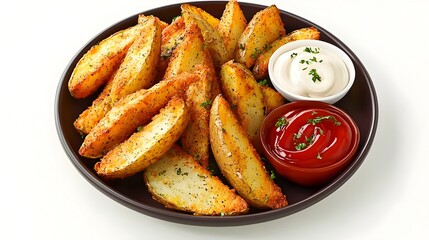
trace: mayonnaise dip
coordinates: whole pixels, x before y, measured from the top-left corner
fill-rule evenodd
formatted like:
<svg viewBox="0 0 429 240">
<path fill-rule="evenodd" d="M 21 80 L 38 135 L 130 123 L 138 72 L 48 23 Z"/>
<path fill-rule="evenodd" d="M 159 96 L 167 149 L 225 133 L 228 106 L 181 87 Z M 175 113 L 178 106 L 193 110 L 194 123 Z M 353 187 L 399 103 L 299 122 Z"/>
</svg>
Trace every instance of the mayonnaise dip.
<svg viewBox="0 0 429 240">
<path fill-rule="evenodd" d="M 346 64 L 343 61 L 338 55 L 328 49 L 322 47 L 309 45 L 297 48 L 280 54 L 274 63 L 273 67 L 274 77 L 279 80 L 278 84 L 292 93 L 306 97 L 326 97 L 342 91 L 347 85 L 349 80 L 349 75 Z"/>
</svg>

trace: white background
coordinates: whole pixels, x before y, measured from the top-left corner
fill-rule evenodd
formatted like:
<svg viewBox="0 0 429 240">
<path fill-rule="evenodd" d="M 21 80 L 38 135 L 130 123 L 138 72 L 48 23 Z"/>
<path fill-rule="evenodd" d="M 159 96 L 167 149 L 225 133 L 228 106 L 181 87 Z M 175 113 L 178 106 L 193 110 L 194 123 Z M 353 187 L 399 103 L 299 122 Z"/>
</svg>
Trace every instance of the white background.
<svg viewBox="0 0 429 240">
<path fill-rule="evenodd" d="M 352 178 L 334 193 L 315 205 L 285 218 L 253 225 L 220 228 L 191 226 L 162 221 L 131 210 L 105 196 L 86 181 L 72 165 L 62 148 L 56 132 L 54 118 L 54 98 L 60 76 L 72 57 L 87 41 L 112 24 L 138 12 L 177 2 L 170 0 L 127 0 L 21 1 L 2 3 L 0 14 L 1 82 L 0 95 L 1 113 L 0 124 L 1 157 L 0 239 L 167 239 L 392 239 L 424 239 L 429 225 L 429 181 L 428 100 L 427 93 L 429 53 L 428 42 L 428 1 L 355 0 L 351 1 L 329 0 L 322 1 L 294 0 L 248 1 L 267 5 L 276 4 L 279 8 L 296 14 L 320 25 L 342 40 L 360 58 L 372 77 L 378 96 L 380 111 L 378 129 L 374 143 L 365 161 Z"/>
</svg>

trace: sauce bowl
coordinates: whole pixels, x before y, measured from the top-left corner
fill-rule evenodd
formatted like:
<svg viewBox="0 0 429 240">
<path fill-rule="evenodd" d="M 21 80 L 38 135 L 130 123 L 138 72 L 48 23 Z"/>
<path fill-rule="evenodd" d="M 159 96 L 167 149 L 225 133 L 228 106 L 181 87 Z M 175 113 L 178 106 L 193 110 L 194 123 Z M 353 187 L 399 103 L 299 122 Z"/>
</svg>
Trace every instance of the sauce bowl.
<svg viewBox="0 0 429 240">
<path fill-rule="evenodd" d="M 263 123 L 262 122 L 260 137 L 262 144 L 262 149 L 268 162 L 272 165 L 279 175 L 290 181 L 306 186 L 316 186 L 325 184 L 330 181 L 340 173 L 351 161 L 358 148 L 360 137 L 360 133 L 356 124 L 349 115 L 342 110 L 332 105 L 321 102 L 309 101 L 297 101 L 280 106 L 268 114 Z M 272 148 L 269 146 L 268 141 L 269 130 L 275 125 L 279 118 L 283 116 L 286 113 L 298 109 L 324 109 L 337 114 L 343 118 L 346 124 L 350 125 L 351 133 L 351 141 L 347 153 L 339 160 L 329 165 L 321 167 L 309 167 L 299 166 L 289 163 L 275 154 L 273 152 Z"/>
<path fill-rule="evenodd" d="M 285 97 L 289 102 L 302 100 L 307 101 L 319 101 L 331 104 L 335 103 L 344 97 L 352 87 L 355 80 L 355 68 L 353 63 L 349 56 L 342 50 L 333 44 L 320 40 L 296 40 L 284 45 L 275 51 L 269 61 L 268 70 L 270 79 L 275 89 Z M 307 47 L 309 46 L 316 47 L 329 52 L 340 59 L 344 63 L 347 73 L 348 78 L 343 80 L 347 82 L 344 87 L 334 93 L 323 96 L 311 96 L 300 94 L 293 90 L 294 86 L 289 82 L 286 81 L 286 76 L 283 74 L 275 74 L 279 69 L 276 68 L 285 68 L 281 64 L 277 64 L 280 56 L 296 49 L 303 47 Z M 307 60 L 307 64 L 304 63 L 300 69 L 303 70 L 309 67 Z M 293 52 L 293 55 L 289 54 L 287 58 L 291 59 L 297 54 Z M 312 80 L 304 80 L 308 82 Z"/>
</svg>

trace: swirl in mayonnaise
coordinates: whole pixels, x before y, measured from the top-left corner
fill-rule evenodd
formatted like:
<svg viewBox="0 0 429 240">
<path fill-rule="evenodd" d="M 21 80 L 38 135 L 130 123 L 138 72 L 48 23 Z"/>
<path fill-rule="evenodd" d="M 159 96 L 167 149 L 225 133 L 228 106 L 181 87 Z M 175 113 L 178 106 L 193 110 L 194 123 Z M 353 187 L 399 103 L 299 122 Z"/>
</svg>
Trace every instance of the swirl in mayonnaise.
<svg viewBox="0 0 429 240">
<path fill-rule="evenodd" d="M 294 94 L 306 97 L 326 97 L 339 92 L 345 88 L 348 84 L 349 74 L 346 65 L 339 56 L 327 49 L 314 46 L 304 46 L 285 52 L 278 57 L 274 64 L 274 74 L 277 79 L 283 79 L 277 83 Z"/>
</svg>

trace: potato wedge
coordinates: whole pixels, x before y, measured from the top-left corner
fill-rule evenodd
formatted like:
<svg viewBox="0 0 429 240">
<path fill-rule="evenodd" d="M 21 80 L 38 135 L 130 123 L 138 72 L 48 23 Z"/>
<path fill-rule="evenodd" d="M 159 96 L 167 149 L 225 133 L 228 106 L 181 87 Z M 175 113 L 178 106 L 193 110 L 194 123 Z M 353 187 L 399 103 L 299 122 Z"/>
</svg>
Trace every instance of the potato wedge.
<svg viewBox="0 0 429 240">
<path fill-rule="evenodd" d="M 274 4 L 256 13 L 250 21 L 247 26 L 240 38 L 238 42 L 238 46 L 235 57 L 235 60 L 243 64 L 248 68 L 251 68 L 260 54 L 265 51 L 268 45 L 280 37 L 286 34 L 285 28 L 278 9 Z"/>
<path fill-rule="evenodd" d="M 172 23 L 165 28 L 162 32 L 161 49 L 161 54 L 160 59 L 158 65 L 158 73 L 156 78 L 158 82 L 163 78 L 165 73 L 168 66 L 169 61 L 173 53 L 177 46 L 183 42 L 185 34 L 185 25 L 183 17 L 179 16 L 174 19 Z"/>
<path fill-rule="evenodd" d="M 157 18 L 152 16 L 148 16 L 146 21 L 142 21 L 143 28 L 129 49 L 114 78 L 110 96 L 112 105 L 120 99 L 125 96 L 143 88 L 149 88 L 154 84 L 157 71 L 158 62 L 160 57 L 161 41 L 161 31 L 160 20 Z"/>
<path fill-rule="evenodd" d="M 138 25 L 117 32 L 113 34 L 99 43 L 91 47 L 79 61 L 74 69 L 68 84 L 69 90 L 72 96 L 79 99 L 87 97 L 97 91 L 101 87 L 106 84 L 110 77 L 117 69 L 124 58 L 129 48 L 139 34 L 143 27 L 141 24 L 136 24 Z"/>
<path fill-rule="evenodd" d="M 202 17 L 204 21 L 205 21 L 210 24 L 213 28 L 217 28 L 220 22 L 220 20 L 207 12 L 204 10 L 193 5 L 187 4 L 182 4 L 181 7 L 182 11 L 186 11 Z"/>
<path fill-rule="evenodd" d="M 220 94 L 214 99 L 210 114 L 210 137 L 211 147 L 216 161 L 222 174 L 236 191 L 252 206 L 259 208 L 269 208 L 274 209 L 283 207 L 287 205 L 286 196 L 282 193 L 281 188 L 272 181 L 269 176 L 261 159 L 256 150 L 252 145 L 243 129 L 232 111 L 227 101 Z"/>
<path fill-rule="evenodd" d="M 143 14 L 139 14 L 138 17 L 138 23 L 142 23 L 148 20 L 150 18 L 147 18 L 147 16 Z M 159 25 L 160 23 L 161 30 L 164 30 L 168 25 L 169 27 L 169 24 L 161 20 L 159 20 Z"/>
<path fill-rule="evenodd" d="M 320 37 L 320 32 L 314 27 L 309 27 L 307 28 L 303 28 L 295 30 L 284 36 L 276 40 L 269 45 L 266 51 L 259 55 L 253 67 L 252 72 L 254 76 L 258 81 L 267 77 L 268 77 L 268 64 L 270 58 L 276 50 L 285 44 L 292 41 L 299 40 L 309 39 L 318 40 Z"/>
<path fill-rule="evenodd" d="M 88 108 L 82 112 L 74 122 L 74 127 L 82 134 L 88 134 L 93 127 L 103 118 L 112 107 L 111 104 L 110 94 L 112 87 L 113 83 L 113 79 L 115 75 L 115 72 L 111 78 L 101 92 Z"/>
<path fill-rule="evenodd" d="M 198 164 L 196 160 L 191 156 L 187 154 L 177 146 L 173 146 L 161 159 L 147 168 L 144 172 L 144 180 L 149 192 L 152 194 L 153 198 L 169 208 L 192 213 L 196 215 L 236 215 L 248 212 L 248 205 L 245 200 L 238 195 L 221 181 L 218 177 L 214 176 L 205 168 Z"/>
<path fill-rule="evenodd" d="M 210 23 L 205 17 L 200 14 L 190 11 L 182 6 L 182 15 L 185 21 L 185 25 L 190 25 L 193 23 L 197 24 L 203 36 L 205 44 L 210 51 L 211 56 L 212 54 L 214 65 L 217 67 L 219 67 L 228 60 L 228 54 L 226 49 L 225 44 L 221 36 L 217 30 Z"/>
<path fill-rule="evenodd" d="M 262 150 L 259 137 L 260 130 L 265 114 L 264 97 L 259 85 L 253 77 L 252 73 L 242 64 L 230 60 L 221 67 L 220 76 L 220 86 L 225 98 L 231 105 L 238 118 L 241 125 L 254 146 L 259 150 Z"/>
<path fill-rule="evenodd" d="M 276 108 L 284 104 L 285 104 L 286 100 L 281 94 L 274 89 L 268 86 L 260 86 L 263 96 L 265 108 L 265 115 L 266 115 Z"/>
<path fill-rule="evenodd" d="M 168 103 L 165 108 L 161 109 L 160 113 L 154 116 L 151 122 L 144 126 L 142 129 L 135 133 L 128 139 L 107 153 L 100 161 L 95 164 L 94 168 L 101 177 L 108 179 L 124 178 L 135 174 L 143 170 L 160 159 L 163 154 L 167 152 L 179 138 L 189 121 L 189 116 L 188 109 L 183 99 L 175 96 Z"/>
<path fill-rule="evenodd" d="M 183 42 L 178 45 L 174 51 L 171 57 L 167 68 L 165 73 L 164 78 L 168 78 L 174 76 L 183 72 L 193 72 L 196 66 L 200 65 L 206 62 L 212 62 L 210 54 L 207 49 L 204 48 L 204 40 L 200 30 L 196 24 L 192 23 L 186 26 L 185 34 Z"/>
<path fill-rule="evenodd" d="M 201 69 L 196 72 L 200 77 L 200 80 L 190 85 L 186 93 L 186 103 L 190 109 L 190 117 L 191 119 L 180 139 L 183 149 L 192 156 L 206 169 L 209 165 L 210 150 L 209 131 L 209 115 L 212 99 L 212 83 L 214 80 L 208 68 L 201 65 Z"/>
<path fill-rule="evenodd" d="M 195 74 L 183 73 L 172 78 L 164 80 L 147 89 L 142 89 L 134 93 L 128 95 L 117 102 L 113 107 L 98 123 L 89 133 L 85 138 L 79 150 L 79 155 L 89 158 L 97 158 L 101 157 L 116 146 L 127 139 L 131 134 L 135 132 L 136 128 L 146 124 L 160 109 L 164 107 L 173 96 L 178 94 L 182 96 L 190 84 L 199 80 L 199 76 Z"/>
<path fill-rule="evenodd" d="M 238 41 L 247 25 L 247 21 L 241 9 L 237 0 L 230 0 L 226 5 L 218 26 L 217 29 L 220 34 L 224 40 L 226 49 L 228 54 L 226 59 L 234 59 L 234 54 L 238 45 Z"/>
</svg>

